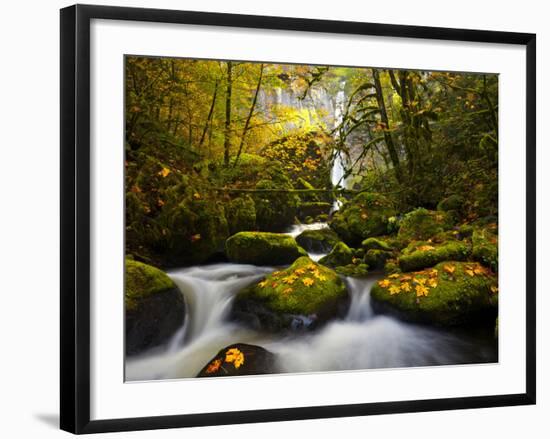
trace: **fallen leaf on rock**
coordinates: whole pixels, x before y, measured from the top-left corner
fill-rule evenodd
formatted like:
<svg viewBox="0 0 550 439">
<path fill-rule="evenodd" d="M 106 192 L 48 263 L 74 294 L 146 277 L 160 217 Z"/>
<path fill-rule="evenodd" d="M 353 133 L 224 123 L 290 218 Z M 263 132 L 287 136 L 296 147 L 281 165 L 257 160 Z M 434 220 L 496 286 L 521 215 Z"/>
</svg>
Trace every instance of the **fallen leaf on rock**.
<svg viewBox="0 0 550 439">
<path fill-rule="evenodd" d="M 240 368 L 241 365 L 244 364 L 245 358 L 243 353 L 237 348 L 232 348 L 226 351 L 225 362 L 230 363 L 234 365 L 236 369 Z"/>
</svg>

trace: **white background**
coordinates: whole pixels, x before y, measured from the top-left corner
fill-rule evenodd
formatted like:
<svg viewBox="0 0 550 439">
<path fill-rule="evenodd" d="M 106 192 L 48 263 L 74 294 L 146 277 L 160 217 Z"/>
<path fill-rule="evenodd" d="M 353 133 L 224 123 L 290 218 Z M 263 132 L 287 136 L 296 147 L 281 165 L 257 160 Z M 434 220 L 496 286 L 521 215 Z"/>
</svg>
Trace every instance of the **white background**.
<svg viewBox="0 0 550 439">
<path fill-rule="evenodd" d="M 525 335 L 525 236 L 517 231 L 525 229 L 525 90 L 517 85 L 525 82 L 525 49 L 517 46 L 478 44 L 452 44 L 430 41 L 318 35 L 309 33 L 229 29 L 212 28 L 100 21 L 92 23 L 91 91 L 92 101 L 91 151 L 92 171 L 92 349 L 92 419 L 103 419 L 176 414 L 345 404 L 387 401 L 521 393 L 525 391 L 524 345 Z M 123 290 L 123 212 L 120 204 L 124 196 L 123 181 L 123 55 L 127 53 L 170 56 L 217 58 L 314 63 L 330 62 L 339 65 L 367 65 L 448 70 L 499 72 L 499 191 L 499 231 L 502 244 L 499 254 L 499 364 L 458 367 L 418 368 L 355 371 L 351 373 L 333 373 L 251 377 L 223 380 L 186 380 L 124 384 L 123 375 L 123 295 L 111 293 Z M 220 394 L 233 396 L 219 399 Z M 190 46 L 181 41 L 194 41 Z M 182 394 L 194 397 L 181 398 Z"/>
<path fill-rule="evenodd" d="M 58 220 L 59 203 L 58 190 L 58 9 L 69 3 L 58 1 L 43 2 L 27 1 L 3 7 L 1 21 L 2 64 L 0 71 L 1 145 L 4 153 L 0 162 L 0 187 L 2 192 L 1 243 L 1 282 L 0 333 L 2 337 L 0 367 L 1 434 L 5 437 L 58 437 L 65 434 L 56 430 L 58 406 Z M 102 4 L 111 4 L 319 18 L 533 32 L 538 33 L 538 124 L 539 165 L 538 224 L 548 223 L 548 206 L 543 203 L 549 182 L 542 172 L 550 163 L 542 146 L 547 138 L 543 121 L 549 119 L 541 104 L 550 99 L 549 90 L 541 79 L 548 75 L 548 63 L 544 56 L 550 37 L 550 30 L 547 26 L 548 12 L 543 9 L 543 2 L 484 2 L 463 0 L 445 6 L 440 2 L 395 0 L 390 3 L 376 3 L 341 0 L 337 2 L 302 2 L 279 0 L 275 2 L 241 1 L 111 1 L 103 0 Z M 548 325 L 542 317 L 548 313 L 548 302 L 542 294 L 549 287 L 543 276 L 549 257 L 543 258 L 542 250 L 548 243 L 548 234 L 539 226 L 538 291 L 539 402 L 537 406 L 325 420 L 207 428 L 156 432 L 124 433 L 113 437 L 171 437 L 210 438 L 223 436 L 256 437 L 297 437 L 301 435 L 328 437 L 348 435 L 420 438 L 458 438 L 483 436 L 514 437 L 528 435 L 532 438 L 547 437 L 550 429 L 546 416 L 550 411 L 549 382 L 543 371 L 548 369 Z"/>
</svg>

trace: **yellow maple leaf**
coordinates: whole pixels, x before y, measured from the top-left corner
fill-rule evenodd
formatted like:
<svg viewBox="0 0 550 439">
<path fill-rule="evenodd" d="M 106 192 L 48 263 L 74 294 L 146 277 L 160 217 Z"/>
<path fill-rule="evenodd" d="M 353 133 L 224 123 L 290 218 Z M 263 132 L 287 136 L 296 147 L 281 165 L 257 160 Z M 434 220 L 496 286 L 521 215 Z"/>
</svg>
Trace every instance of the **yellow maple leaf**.
<svg viewBox="0 0 550 439">
<path fill-rule="evenodd" d="M 384 279 L 384 280 L 378 282 L 379 285 L 383 288 L 387 288 L 391 283 L 388 279 Z"/>
<path fill-rule="evenodd" d="M 207 375 L 208 374 L 211 374 L 216 372 L 218 371 L 220 367 L 222 362 L 221 359 L 216 359 L 209 364 L 206 370 Z"/>
<path fill-rule="evenodd" d="M 392 285 L 389 289 L 390 295 L 393 295 L 397 294 L 401 291 L 401 287 L 398 285 Z"/>
<path fill-rule="evenodd" d="M 429 272 L 429 276 L 432 277 L 436 277 L 438 274 L 438 270 L 434 268 L 435 269 L 433 269 Z"/>
<path fill-rule="evenodd" d="M 433 250 L 436 248 L 430 245 L 423 245 L 418 247 L 417 246 L 417 250 L 422 251 L 428 251 Z"/>
<path fill-rule="evenodd" d="M 307 277 L 302 280 L 302 281 L 305 286 L 312 286 L 314 284 L 314 280 L 308 277 Z"/>
<path fill-rule="evenodd" d="M 446 272 L 450 274 L 453 274 L 456 268 L 455 266 L 451 265 L 446 265 L 443 267 Z"/>
<path fill-rule="evenodd" d="M 465 273 L 472 277 L 475 275 L 474 272 L 474 270 L 470 268 L 466 268 L 465 271 Z"/>
<path fill-rule="evenodd" d="M 326 276 L 317 271 L 313 273 L 313 274 L 315 278 L 321 281 L 325 281 L 327 278 Z"/>
<path fill-rule="evenodd" d="M 260 282 L 259 281 L 258 286 L 261 288 L 265 288 L 267 286 L 268 282 L 267 280 L 264 280 Z"/>
<path fill-rule="evenodd" d="M 414 282 L 420 285 L 424 285 L 426 283 L 427 279 L 423 278 L 416 278 L 415 277 Z"/>
<path fill-rule="evenodd" d="M 164 167 L 159 171 L 158 175 L 162 176 L 164 178 L 168 176 L 171 172 L 169 168 Z"/>
<path fill-rule="evenodd" d="M 401 285 L 401 290 L 406 292 L 410 292 L 411 291 L 411 287 L 409 283 L 407 282 L 406 282 Z"/>
<path fill-rule="evenodd" d="M 312 264 L 309 264 L 306 268 L 310 270 L 311 271 L 319 270 L 318 269 L 318 268 L 315 264 L 311 263 Z"/>
<path fill-rule="evenodd" d="M 412 276 L 408 275 L 405 275 L 400 278 L 401 283 L 402 282 L 407 282 L 412 280 Z"/>
<path fill-rule="evenodd" d="M 295 275 L 290 275 L 282 279 L 282 282 L 286 284 L 291 285 L 294 283 L 297 278 Z"/>
<path fill-rule="evenodd" d="M 473 270 L 476 275 L 481 275 L 486 274 L 486 270 L 481 265 L 477 265 Z"/>
<path fill-rule="evenodd" d="M 272 273 L 272 275 L 271 273 L 272 277 L 276 277 L 281 275 L 283 273 L 280 271 L 276 271 Z"/>
<path fill-rule="evenodd" d="M 428 283 L 431 288 L 436 288 L 438 284 L 436 279 L 432 279 L 434 278 L 428 280 Z"/>
<path fill-rule="evenodd" d="M 198 200 L 201 199 L 201 195 L 198 193 L 194 193 L 193 196 L 193 198 Z"/>
<path fill-rule="evenodd" d="M 229 363 L 233 363 L 233 364 L 236 369 L 240 368 L 241 365 L 244 364 L 245 360 L 244 354 L 237 348 L 232 348 L 226 351 L 225 362 Z"/>
<path fill-rule="evenodd" d="M 391 274 L 390 276 L 387 276 L 392 279 L 394 279 L 399 278 L 400 274 L 396 273 L 393 273 L 395 274 Z"/>
<path fill-rule="evenodd" d="M 417 297 L 426 296 L 428 295 L 428 289 L 423 285 L 417 285 L 415 288 L 416 293 Z"/>
<path fill-rule="evenodd" d="M 299 268 L 294 271 L 294 273 L 298 276 L 302 275 L 306 272 L 305 271 L 303 268 Z"/>
<path fill-rule="evenodd" d="M 491 292 L 494 294 L 498 293 L 499 289 L 497 286 L 493 285 L 490 288 Z"/>
</svg>

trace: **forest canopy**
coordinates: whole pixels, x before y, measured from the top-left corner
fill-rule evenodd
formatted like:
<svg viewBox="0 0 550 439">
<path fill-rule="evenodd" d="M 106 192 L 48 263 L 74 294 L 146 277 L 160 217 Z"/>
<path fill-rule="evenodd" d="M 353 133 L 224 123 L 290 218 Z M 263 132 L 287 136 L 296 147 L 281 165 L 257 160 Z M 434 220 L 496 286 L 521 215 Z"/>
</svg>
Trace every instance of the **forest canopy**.
<svg viewBox="0 0 550 439">
<path fill-rule="evenodd" d="M 296 222 L 327 217 L 335 200 L 345 204 L 362 193 L 378 194 L 388 201 L 396 219 L 417 208 L 434 210 L 442 203 L 454 204 L 458 222 L 466 223 L 498 215 L 498 74 L 488 74 L 285 64 L 129 56 L 126 60 L 126 252 L 141 260 L 166 267 L 204 262 L 216 257 L 228 236 L 241 231 L 283 231 Z M 342 168 L 335 182 L 335 162 Z"/>
</svg>

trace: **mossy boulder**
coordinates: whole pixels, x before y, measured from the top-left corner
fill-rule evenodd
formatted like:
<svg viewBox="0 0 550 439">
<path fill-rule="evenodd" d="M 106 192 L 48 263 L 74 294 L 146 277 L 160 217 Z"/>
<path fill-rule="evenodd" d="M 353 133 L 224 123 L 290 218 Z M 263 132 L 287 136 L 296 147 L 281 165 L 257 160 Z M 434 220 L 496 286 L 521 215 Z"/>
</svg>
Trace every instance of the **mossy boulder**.
<svg viewBox="0 0 550 439">
<path fill-rule="evenodd" d="M 377 238 L 367 238 L 360 244 L 366 253 L 370 250 L 376 250 L 391 251 L 392 247 L 385 241 L 381 239 Z"/>
<path fill-rule="evenodd" d="M 279 165 L 272 166 L 265 172 L 269 172 L 269 178 L 265 178 L 257 182 L 255 187 L 258 192 L 254 193 L 254 198 L 256 214 L 256 223 L 259 229 L 263 231 L 279 232 L 283 231 L 294 222 L 300 200 L 298 196 L 292 192 L 293 188 L 291 181 Z"/>
<path fill-rule="evenodd" d="M 225 245 L 226 255 L 231 262 L 246 264 L 265 265 L 285 265 L 290 264 L 300 257 L 307 255 L 306 251 L 299 246 L 293 237 L 283 234 L 264 232 L 240 232 L 227 239 Z"/>
<path fill-rule="evenodd" d="M 303 219 L 309 217 L 315 218 L 319 215 L 326 214 L 330 211 L 331 207 L 331 203 L 316 201 L 318 202 L 301 202 L 298 207 L 298 218 Z"/>
<path fill-rule="evenodd" d="M 457 194 L 453 194 L 443 199 L 438 203 L 437 208 L 438 211 L 453 211 L 460 212 L 464 207 L 465 201 L 462 196 Z"/>
<path fill-rule="evenodd" d="M 234 319 L 240 320 L 257 329 L 273 331 L 294 330 L 309 330 L 317 327 L 333 317 L 344 315 L 349 303 L 349 299 L 346 285 L 335 272 L 328 268 L 314 262 L 308 257 L 301 257 L 285 270 L 273 272 L 257 283 L 246 288 L 236 295 L 232 314 Z"/>
<path fill-rule="evenodd" d="M 295 185 L 296 189 L 308 190 L 313 192 L 304 193 L 299 196 L 304 201 L 308 201 L 315 202 L 320 201 L 319 197 L 314 190 L 314 186 L 302 177 L 298 177 Z"/>
<path fill-rule="evenodd" d="M 402 256 L 399 257 L 399 265 L 402 271 L 406 272 L 411 271 L 416 271 L 425 268 L 431 267 L 443 261 L 466 261 L 471 254 L 471 247 L 465 242 L 453 240 L 441 244 L 437 244 L 426 242 L 413 242 L 404 250 Z"/>
<path fill-rule="evenodd" d="M 185 315 L 185 307 L 182 294 L 169 277 L 162 271 L 152 266 L 127 258 L 125 262 L 125 331 L 126 337 L 125 342 L 127 355 L 133 355 L 167 342 L 183 324 Z"/>
<path fill-rule="evenodd" d="M 343 266 L 339 266 L 334 269 L 339 274 L 350 277 L 366 277 L 369 273 L 369 266 L 363 262 L 359 261 L 360 262 L 353 263 Z"/>
<path fill-rule="evenodd" d="M 337 234 L 332 229 L 326 228 L 325 229 L 309 230 L 304 230 L 301 234 L 296 237 L 296 242 L 307 251 L 313 253 L 323 253 L 330 252 L 340 240 Z"/>
<path fill-rule="evenodd" d="M 481 229 L 479 228 L 474 229 L 472 236 L 472 255 L 474 259 L 496 272 L 498 271 L 498 235 L 496 234 L 497 228 L 496 224 L 493 224 Z"/>
<path fill-rule="evenodd" d="M 394 207 L 389 199 L 379 194 L 365 192 L 359 194 L 349 201 L 345 203 L 339 211 L 335 213 L 330 223 L 331 228 L 349 245 L 355 247 L 360 245 L 366 238 L 383 235 L 387 232 L 388 219 L 396 214 Z"/>
<path fill-rule="evenodd" d="M 403 318 L 407 320 L 429 323 L 444 326 L 453 326 L 464 325 L 475 322 L 481 322 L 493 326 L 498 306 L 498 279 L 492 272 L 478 263 L 458 262 L 454 261 L 437 264 L 434 268 L 405 274 L 397 274 L 391 275 L 376 283 L 371 290 L 371 295 L 376 310 L 383 311 L 390 311 L 395 312 Z"/>
<path fill-rule="evenodd" d="M 234 198 L 226 205 L 225 209 L 226 217 L 230 234 L 234 234 L 241 231 L 250 231 L 256 229 L 256 214 L 254 201 L 250 196 L 246 195 L 245 196 Z"/>
<path fill-rule="evenodd" d="M 432 211 L 423 208 L 419 208 L 406 214 L 401 221 L 398 236 L 399 238 L 409 240 L 426 240 L 439 233 L 443 232 L 452 228 L 453 224 L 452 216 L 446 212 Z"/>
<path fill-rule="evenodd" d="M 329 254 L 320 259 L 319 263 L 332 268 L 340 266 L 344 266 L 352 263 L 354 258 L 354 254 L 353 250 L 348 247 L 344 242 L 337 242 Z"/>
<path fill-rule="evenodd" d="M 387 251 L 378 249 L 369 249 L 366 253 L 364 257 L 364 262 L 366 263 L 370 270 L 379 270 L 383 269 L 387 261 L 393 257 L 393 253 L 391 251 Z"/>
<path fill-rule="evenodd" d="M 220 350 L 203 368 L 196 377 L 215 377 L 232 376 L 253 375 L 273 373 L 277 373 L 276 360 L 276 356 L 269 351 L 259 346 L 242 343 L 237 343 L 228 346 Z"/>
</svg>

